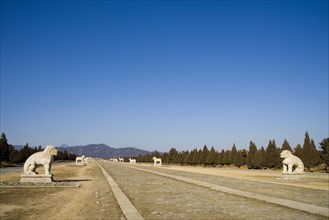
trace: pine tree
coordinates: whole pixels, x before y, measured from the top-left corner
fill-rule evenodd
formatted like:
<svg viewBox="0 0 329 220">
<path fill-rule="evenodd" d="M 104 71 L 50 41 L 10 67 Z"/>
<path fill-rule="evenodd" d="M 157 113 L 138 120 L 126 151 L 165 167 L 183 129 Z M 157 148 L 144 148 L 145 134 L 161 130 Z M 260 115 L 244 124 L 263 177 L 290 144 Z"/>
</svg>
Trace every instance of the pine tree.
<svg viewBox="0 0 329 220">
<path fill-rule="evenodd" d="M 234 164 L 234 161 L 237 153 L 237 149 L 235 144 L 233 144 L 231 151 L 230 157 L 229 158 L 229 162 L 227 163 L 231 164 Z"/>
<path fill-rule="evenodd" d="M 323 142 L 320 142 L 320 146 L 321 150 L 320 155 L 323 161 L 329 166 L 329 138 L 325 138 L 321 141 Z"/>
<path fill-rule="evenodd" d="M 193 164 L 195 165 L 199 164 L 199 157 L 200 159 L 202 155 L 202 151 L 200 148 L 195 155 L 193 159 Z"/>
<path fill-rule="evenodd" d="M 268 147 L 266 149 L 266 153 L 265 158 L 266 166 L 269 168 L 276 168 L 278 167 L 279 159 L 278 151 L 276 147 L 275 141 L 273 140 L 274 141 L 269 141 Z"/>
<path fill-rule="evenodd" d="M 240 151 L 239 150 L 236 154 L 234 161 L 234 165 L 238 167 L 242 167 L 240 166 L 244 165 L 244 160 L 242 156 L 242 152 Z"/>
<path fill-rule="evenodd" d="M 281 151 L 286 150 L 287 150 L 291 152 L 293 152 L 292 148 L 291 148 L 289 143 L 285 138 L 281 148 Z"/>
<path fill-rule="evenodd" d="M 9 147 L 6 136 L 4 133 L 2 133 L 0 141 L 0 164 L 1 162 L 1 161 L 10 162 L 9 151 Z"/>
<path fill-rule="evenodd" d="M 195 164 L 192 162 L 194 162 L 194 158 L 197 153 L 197 149 L 195 149 L 191 151 L 188 157 L 188 159 L 187 163 L 191 165 Z"/>
<path fill-rule="evenodd" d="M 302 157 L 302 162 L 303 162 L 305 167 L 310 168 L 315 166 L 319 164 L 320 162 L 320 157 L 318 151 L 317 151 L 313 140 L 310 140 L 310 138 L 308 132 L 306 132 L 305 135 L 303 148 Z"/>
<path fill-rule="evenodd" d="M 299 144 L 295 147 L 294 152 L 293 154 L 299 158 L 302 159 L 302 154 L 303 150 L 300 144 Z"/>
<path fill-rule="evenodd" d="M 31 149 L 28 144 L 27 142 L 25 146 L 24 144 L 24 147 L 20 150 L 21 156 L 22 154 L 22 158 L 25 162 L 31 154 L 32 154 Z"/>
<path fill-rule="evenodd" d="M 231 151 L 230 150 L 226 150 L 223 158 L 223 164 L 229 165 L 230 163 Z"/>
<path fill-rule="evenodd" d="M 200 164 L 204 164 L 202 165 L 206 166 L 208 154 L 209 154 L 209 151 L 206 145 L 204 145 L 204 149 L 203 147 L 202 153 L 200 157 L 198 163 Z"/>
<path fill-rule="evenodd" d="M 171 148 L 169 152 L 168 159 L 167 159 L 168 161 L 166 162 L 171 163 L 175 163 L 176 161 L 175 162 L 177 155 L 178 157 L 178 152 L 175 148 Z"/>
<path fill-rule="evenodd" d="M 258 151 L 257 146 L 251 141 L 250 140 L 249 150 L 247 156 L 246 163 L 247 161 L 248 168 L 256 168 L 256 162 L 257 164 L 256 160 L 258 158 L 255 158 L 255 157 Z"/>
<path fill-rule="evenodd" d="M 184 156 L 183 160 L 183 164 L 185 164 L 185 165 L 189 163 L 190 152 L 188 150 Z"/>
<path fill-rule="evenodd" d="M 214 148 L 215 147 L 211 147 L 211 149 L 208 154 L 206 162 L 208 166 L 209 165 L 213 166 L 215 162 L 216 158 L 216 152 Z"/>
<path fill-rule="evenodd" d="M 247 151 L 244 149 L 242 149 L 241 152 L 242 158 L 243 156 L 244 161 L 246 161 L 247 155 Z"/>
<path fill-rule="evenodd" d="M 224 165 L 224 161 L 225 151 L 223 148 L 221 151 L 217 156 L 216 160 L 216 164 L 220 165 Z"/>
<path fill-rule="evenodd" d="M 259 151 L 258 159 L 257 160 L 260 167 L 260 168 L 264 168 L 266 165 L 265 156 L 266 158 L 266 152 L 263 146 L 262 146 L 260 150 Z"/>
</svg>

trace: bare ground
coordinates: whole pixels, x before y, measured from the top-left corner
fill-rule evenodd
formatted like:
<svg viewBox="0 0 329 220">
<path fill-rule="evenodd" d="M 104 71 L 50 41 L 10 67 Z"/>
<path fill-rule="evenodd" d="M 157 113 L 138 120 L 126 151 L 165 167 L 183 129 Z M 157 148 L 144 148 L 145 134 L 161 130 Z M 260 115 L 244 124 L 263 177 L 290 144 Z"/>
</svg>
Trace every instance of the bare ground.
<svg viewBox="0 0 329 220">
<path fill-rule="evenodd" d="M 0 219 L 54 219 L 120 219 L 123 215 L 103 175 L 98 167 L 95 163 L 90 163 L 85 166 L 77 166 L 73 164 L 54 167 L 52 170 L 56 182 L 63 183 L 64 187 L 12 187 L 0 186 Z M 20 179 L 21 173 L 1 175 L 1 181 L 11 181 L 17 183 Z M 80 186 L 76 188 L 64 186 Z"/>
<path fill-rule="evenodd" d="M 111 163 L 107 161 L 100 161 L 102 165 L 118 184 L 122 190 L 145 219 L 328 219 L 325 217 L 263 202 L 218 192 L 202 187 L 144 172 L 135 170 L 117 163 Z M 0 175 L 0 219 L 113 219 L 125 219 L 107 182 L 98 166 L 93 161 L 85 166 L 77 166 L 69 164 L 53 167 L 52 171 L 56 182 L 51 187 L 39 186 L 18 187 L 21 173 L 8 174 Z M 316 205 L 329 208 L 328 174 L 307 174 L 296 178 L 286 176 L 282 176 L 280 172 L 268 171 L 259 171 L 195 167 L 168 166 L 156 167 L 147 164 L 141 165 L 134 165 L 142 168 L 204 181 L 241 190 L 245 190 L 275 197 L 284 198 Z"/>
</svg>

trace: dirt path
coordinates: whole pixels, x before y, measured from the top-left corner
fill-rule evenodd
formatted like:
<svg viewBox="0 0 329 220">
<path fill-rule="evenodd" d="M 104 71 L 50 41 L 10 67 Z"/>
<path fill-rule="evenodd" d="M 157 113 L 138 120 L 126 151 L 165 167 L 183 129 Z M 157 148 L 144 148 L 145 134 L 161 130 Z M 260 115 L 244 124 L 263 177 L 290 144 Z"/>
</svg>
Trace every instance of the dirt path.
<svg viewBox="0 0 329 220">
<path fill-rule="evenodd" d="M 81 186 L 77 188 L 55 187 L 50 187 L 46 188 L 42 187 L 30 188 L 32 187 L 24 188 L 0 187 L 0 218 L 3 219 L 89 219 L 120 219 L 123 215 L 118 205 L 114 196 L 98 166 L 93 161 L 85 166 L 66 165 L 54 167 L 52 170 L 55 180 L 73 185 Z M 0 176 L 1 181 L 19 181 L 20 174 L 15 173 Z"/>
<path fill-rule="evenodd" d="M 121 188 L 145 219 L 279 219 L 327 219 L 325 217 L 276 205 L 266 203 L 255 200 L 232 195 L 211 190 L 207 188 L 164 177 L 141 171 L 135 170 L 117 163 L 102 162 L 103 166 L 115 180 L 119 184 Z M 239 185 L 240 180 L 233 179 L 232 183 Z M 171 171 L 176 175 L 183 175 L 183 172 Z M 258 188 L 258 182 L 253 182 L 254 188 Z M 163 170 L 149 166 L 149 169 Z M 211 178 L 214 177 L 207 175 Z M 271 190 L 269 186 L 268 190 Z"/>
<path fill-rule="evenodd" d="M 283 185 L 287 185 L 291 186 L 323 190 L 329 190 L 329 173 L 306 173 L 302 175 L 282 175 L 281 171 L 263 170 L 232 169 L 228 168 L 206 168 L 198 166 L 197 167 L 189 166 L 161 166 L 157 168 L 173 170 L 182 171 L 193 173 L 204 174 L 215 176 L 227 177 L 230 178 L 255 181 Z M 148 164 L 143 164 L 143 166 L 152 167 L 152 165 Z"/>
<path fill-rule="evenodd" d="M 159 171 L 168 174 L 174 174 L 179 176 L 188 178 L 235 189 L 245 191 L 256 193 L 263 195 L 291 200 L 310 204 L 329 208 L 329 188 L 328 174 L 319 175 L 319 174 L 312 175 L 308 174 L 301 176 L 288 176 L 283 178 L 291 178 L 289 179 L 283 179 L 281 173 L 272 171 L 261 172 L 257 172 L 246 170 L 239 170 L 227 169 L 227 170 L 208 168 L 197 168 L 195 171 L 190 167 L 168 166 L 156 167 L 144 164 L 142 166 L 138 165 L 135 167 L 140 167 L 144 169 Z M 315 186 L 309 184 L 316 182 Z M 258 178 L 262 178 L 261 182 Z"/>
<path fill-rule="evenodd" d="M 327 219 L 326 217 L 263 202 L 212 190 L 208 188 L 145 172 L 131 169 L 129 164 L 121 164 L 102 160 L 101 164 L 117 183 L 122 191 L 145 219 L 279 219 Z M 124 220 L 125 218 L 109 185 L 101 170 L 94 160 L 84 166 L 77 166 L 73 163 L 53 167 L 55 186 L 47 187 L 35 187 L 31 185 L 27 187 L 18 187 L 21 173 L 4 174 L 0 176 L 0 219 L 32 219 L 36 220 L 51 219 L 116 219 Z M 196 180 L 269 196 L 294 200 L 329 208 L 329 190 L 324 188 L 328 183 L 328 175 L 308 175 L 304 178 L 294 179 L 278 179 L 282 175 L 278 172 L 261 172 L 214 169 L 210 168 L 169 166 L 155 167 L 148 164 L 140 165 L 136 164 L 132 166 Z"/>
</svg>

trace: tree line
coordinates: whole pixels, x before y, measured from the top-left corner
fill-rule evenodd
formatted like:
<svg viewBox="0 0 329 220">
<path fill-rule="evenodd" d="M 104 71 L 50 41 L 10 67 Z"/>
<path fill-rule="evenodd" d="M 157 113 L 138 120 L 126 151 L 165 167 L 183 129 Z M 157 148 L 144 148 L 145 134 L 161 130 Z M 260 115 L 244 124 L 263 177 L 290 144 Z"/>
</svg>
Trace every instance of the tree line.
<svg viewBox="0 0 329 220">
<path fill-rule="evenodd" d="M 11 163 L 17 163 L 15 164 L 23 163 L 26 161 L 29 156 L 37 152 L 45 150 L 40 146 L 36 147 L 30 147 L 28 144 L 24 145 L 22 149 L 18 150 L 15 149 L 13 145 L 8 144 L 8 141 L 6 136 L 3 132 L 0 139 L 0 164 L 4 162 Z M 75 154 L 70 153 L 65 150 L 63 151 L 58 151 L 58 153 L 56 157 L 55 156 L 55 160 L 75 160 L 76 156 Z"/>
<path fill-rule="evenodd" d="M 308 132 L 306 132 L 303 147 L 299 143 L 293 150 L 288 141 L 285 139 L 281 147 L 277 147 L 275 140 L 270 140 L 266 148 L 262 147 L 258 148 L 254 142 L 250 141 L 248 152 L 246 149 L 239 150 L 238 151 L 234 143 L 230 150 L 226 150 L 216 151 L 214 147 L 209 148 L 205 145 L 202 149 L 194 149 L 191 151 L 183 151 L 179 152 L 175 148 L 171 148 L 169 152 L 164 153 L 160 153 L 156 151 L 150 154 L 144 155 L 140 155 L 136 158 L 138 162 L 153 162 L 153 157 L 161 158 L 163 163 L 171 164 L 190 165 L 197 166 L 195 165 L 210 166 L 225 166 L 233 165 L 237 167 L 247 166 L 250 169 L 264 169 L 268 168 L 273 169 L 282 169 L 282 158 L 280 158 L 280 153 L 284 150 L 288 150 L 303 161 L 305 167 L 308 168 L 314 167 L 322 163 L 326 163 L 329 167 L 329 138 L 324 138 L 319 145 L 320 151 L 317 150 L 313 139 L 310 139 Z"/>
</svg>

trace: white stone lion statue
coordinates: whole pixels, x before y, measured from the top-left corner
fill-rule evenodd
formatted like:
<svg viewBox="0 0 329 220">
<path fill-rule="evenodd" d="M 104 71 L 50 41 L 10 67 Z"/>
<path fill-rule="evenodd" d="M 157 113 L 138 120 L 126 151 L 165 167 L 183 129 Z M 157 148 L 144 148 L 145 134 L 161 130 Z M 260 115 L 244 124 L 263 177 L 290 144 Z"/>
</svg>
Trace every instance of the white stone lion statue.
<svg viewBox="0 0 329 220">
<path fill-rule="evenodd" d="M 283 150 L 280 155 L 281 158 L 284 158 L 283 162 L 283 169 L 282 173 L 285 174 L 289 174 L 296 173 L 301 174 L 299 173 L 304 173 L 304 165 L 300 158 L 297 157 L 293 155 L 290 151 L 286 150 Z"/>
<path fill-rule="evenodd" d="M 154 161 L 154 165 L 162 165 L 162 161 L 161 158 L 152 157 L 154 158 L 152 158 Z"/>
<path fill-rule="evenodd" d="M 57 155 L 58 149 L 55 148 L 55 146 L 49 145 L 44 149 L 44 151 L 34 153 L 27 159 L 24 165 L 24 173 L 27 175 L 35 175 L 39 174 L 36 171 L 37 167 L 42 166 L 40 165 L 44 166 L 45 171 L 45 175 L 52 175 L 51 172 L 51 163 L 52 163 L 54 159 L 52 158 Z"/>
<path fill-rule="evenodd" d="M 85 162 L 85 158 L 87 158 L 83 155 L 80 157 L 76 157 L 76 163 L 84 163 Z"/>
</svg>

